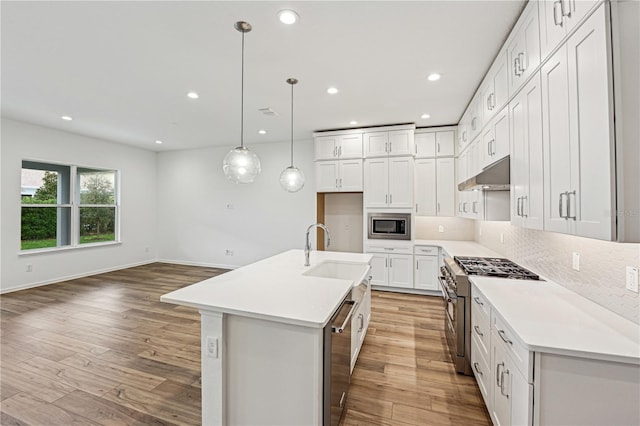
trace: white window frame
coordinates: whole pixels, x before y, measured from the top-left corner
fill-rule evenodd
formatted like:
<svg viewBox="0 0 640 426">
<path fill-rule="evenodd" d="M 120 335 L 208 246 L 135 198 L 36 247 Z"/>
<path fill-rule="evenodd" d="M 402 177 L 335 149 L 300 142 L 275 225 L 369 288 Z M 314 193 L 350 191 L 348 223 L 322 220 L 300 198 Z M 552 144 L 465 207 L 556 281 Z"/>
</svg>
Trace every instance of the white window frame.
<svg viewBox="0 0 640 426">
<path fill-rule="evenodd" d="M 120 170 L 108 168 L 60 163 L 40 160 L 22 159 L 21 168 L 29 168 L 29 163 L 42 165 L 42 170 L 61 168 L 69 167 L 69 203 L 45 204 L 20 204 L 20 217 L 22 218 L 22 207 L 37 208 L 70 208 L 70 227 L 69 232 L 70 244 L 61 246 L 25 250 L 21 250 L 22 238 L 22 232 L 20 232 L 20 240 L 18 241 L 19 255 L 27 255 L 58 251 L 70 250 L 103 246 L 121 244 L 121 189 L 121 177 Z M 106 207 L 115 209 L 114 218 L 114 240 L 108 241 L 80 244 L 80 207 Z M 78 169 L 110 172 L 114 172 L 114 204 L 80 204 L 79 180 Z M 57 234 L 57 245 L 62 237 Z"/>
</svg>

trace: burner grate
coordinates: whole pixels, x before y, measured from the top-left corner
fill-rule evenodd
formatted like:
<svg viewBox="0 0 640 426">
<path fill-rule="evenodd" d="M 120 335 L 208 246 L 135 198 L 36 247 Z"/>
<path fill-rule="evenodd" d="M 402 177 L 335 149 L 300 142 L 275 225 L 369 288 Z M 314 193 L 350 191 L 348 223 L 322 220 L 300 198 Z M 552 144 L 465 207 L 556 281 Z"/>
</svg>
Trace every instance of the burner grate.
<svg viewBox="0 0 640 426">
<path fill-rule="evenodd" d="M 505 258 L 490 258 L 476 257 L 456 256 L 454 259 L 467 275 L 473 275 L 490 276 L 507 278 L 520 279 L 539 280 L 539 276 L 515 263 Z"/>
</svg>

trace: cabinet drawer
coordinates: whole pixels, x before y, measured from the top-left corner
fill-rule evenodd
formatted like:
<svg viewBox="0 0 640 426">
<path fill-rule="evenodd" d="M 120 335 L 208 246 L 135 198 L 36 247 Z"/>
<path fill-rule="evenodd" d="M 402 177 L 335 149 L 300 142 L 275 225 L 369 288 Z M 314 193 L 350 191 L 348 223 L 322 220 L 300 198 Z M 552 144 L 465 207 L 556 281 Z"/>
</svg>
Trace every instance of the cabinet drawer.
<svg viewBox="0 0 640 426">
<path fill-rule="evenodd" d="M 471 344 L 471 365 L 473 372 L 486 405 L 488 407 L 492 406 L 491 390 L 492 392 L 491 373 L 488 361 L 489 357 L 483 356 L 479 341 L 476 335 L 472 335 Z"/>
<path fill-rule="evenodd" d="M 437 246 L 415 246 L 414 249 L 414 254 L 427 255 L 432 255 L 437 256 L 439 253 L 439 247 Z"/>
<path fill-rule="evenodd" d="M 502 345 L 510 356 L 517 368 L 529 383 L 533 383 L 533 358 L 530 352 L 520 343 L 515 334 L 506 324 L 502 318 L 494 312 L 492 316 L 493 329 L 494 329 L 497 336 L 495 344 L 498 345 Z"/>
<path fill-rule="evenodd" d="M 472 284 L 471 294 L 472 298 L 472 309 L 476 307 L 479 311 L 477 312 L 486 318 L 487 324 L 489 327 L 491 310 L 490 305 L 482 293 Z M 472 313 L 472 321 L 476 318 Z"/>
<path fill-rule="evenodd" d="M 412 254 L 412 246 L 391 246 L 374 244 L 370 244 L 365 246 L 365 251 L 368 253 L 377 253 L 398 254 Z"/>
<path fill-rule="evenodd" d="M 490 316 L 483 311 L 483 306 L 478 303 L 474 300 L 472 303 L 471 312 L 471 335 L 478 340 L 479 348 L 482 352 L 482 354 L 487 360 L 490 359 L 490 334 L 491 336 Z M 488 306 L 486 302 L 484 306 Z"/>
</svg>

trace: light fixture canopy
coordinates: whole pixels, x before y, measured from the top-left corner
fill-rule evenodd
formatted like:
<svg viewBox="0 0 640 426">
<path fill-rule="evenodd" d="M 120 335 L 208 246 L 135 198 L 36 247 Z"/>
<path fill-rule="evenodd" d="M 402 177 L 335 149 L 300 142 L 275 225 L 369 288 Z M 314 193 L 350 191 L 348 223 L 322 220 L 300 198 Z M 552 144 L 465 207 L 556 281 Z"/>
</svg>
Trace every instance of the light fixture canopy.
<svg viewBox="0 0 640 426">
<path fill-rule="evenodd" d="M 280 184 L 285 191 L 293 193 L 299 191 L 304 187 L 305 179 L 303 172 L 301 170 L 294 166 L 293 157 L 294 159 L 293 150 L 294 143 L 293 138 L 293 114 L 294 110 L 293 105 L 293 91 L 294 85 L 298 83 L 298 80 L 294 78 L 290 78 L 285 81 L 291 85 L 291 165 L 283 170 L 280 175 Z"/>
<path fill-rule="evenodd" d="M 261 171 L 261 164 L 257 155 L 244 146 L 244 50 L 244 35 L 252 30 L 252 26 L 248 23 L 244 21 L 237 21 L 234 26 L 236 30 L 242 33 L 242 50 L 241 73 L 241 117 L 240 146 L 229 151 L 226 155 L 223 161 L 223 172 L 228 179 L 236 183 L 252 183 Z"/>
</svg>

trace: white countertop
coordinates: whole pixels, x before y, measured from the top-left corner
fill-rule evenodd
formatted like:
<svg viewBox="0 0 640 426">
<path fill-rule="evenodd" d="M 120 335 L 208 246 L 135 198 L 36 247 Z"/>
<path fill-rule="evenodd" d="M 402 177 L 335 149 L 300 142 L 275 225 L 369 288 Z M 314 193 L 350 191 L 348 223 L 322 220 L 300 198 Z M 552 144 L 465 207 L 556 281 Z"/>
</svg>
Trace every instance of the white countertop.
<svg viewBox="0 0 640 426">
<path fill-rule="evenodd" d="M 534 281 L 472 276 L 471 281 L 515 332 L 528 350 L 635 364 L 640 364 L 640 326 L 612 312 L 568 289 L 549 281 Z"/>
<path fill-rule="evenodd" d="M 489 257 L 505 257 L 473 241 L 436 240 L 414 240 L 414 245 L 425 245 L 440 246 L 451 256 L 466 256 Z"/>
<path fill-rule="evenodd" d="M 354 283 L 348 280 L 313 277 L 301 275 L 319 263 L 328 260 L 369 264 L 372 256 L 367 254 L 320 251 L 312 251 L 310 255 L 311 267 L 304 267 L 304 250 L 291 250 L 161 296 L 160 301 L 197 308 L 203 311 L 220 312 L 316 328 L 324 327 L 339 304 L 349 292 Z"/>
</svg>

